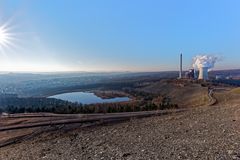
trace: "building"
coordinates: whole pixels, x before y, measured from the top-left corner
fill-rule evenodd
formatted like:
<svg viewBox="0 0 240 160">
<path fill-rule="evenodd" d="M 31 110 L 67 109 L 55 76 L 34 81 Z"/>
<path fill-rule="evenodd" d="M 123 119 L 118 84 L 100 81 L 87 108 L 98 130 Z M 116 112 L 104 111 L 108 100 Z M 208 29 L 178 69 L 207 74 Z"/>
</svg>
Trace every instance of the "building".
<svg viewBox="0 0 240 160">
<path fill-rule="evenodd" d="M 185 78 L 191 79 L 195 79 L 195 70 L 194 69 L 190 69 L 186 72 L 185 73 Z"/>
</svg>

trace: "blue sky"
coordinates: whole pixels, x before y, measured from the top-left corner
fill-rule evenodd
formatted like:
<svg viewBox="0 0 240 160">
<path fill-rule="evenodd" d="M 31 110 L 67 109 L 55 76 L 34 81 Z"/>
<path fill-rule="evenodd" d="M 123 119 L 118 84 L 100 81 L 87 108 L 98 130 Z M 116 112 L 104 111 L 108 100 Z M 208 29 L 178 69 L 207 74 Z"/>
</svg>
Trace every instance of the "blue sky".
<svg viewBox="0 0 240 160">
<path fill-rule="evenodd" d="M 239 68 L 240 50 L 240 11 L 239 9 L 240 1 L 236 0 L 203 0 L 199 1 L 187 0 L 118 0 L 49 0 L 0 0 L 0 26 L 5 23 L 9 19 L 11 19 L 9 32 L 15 33 L 16 40 L 11 41 L 14 45 L 10 48 L 5 48 L 0 55 L 0 70 L 21 71 L 153 71 L 178 70 L 178 61 L 180 52 L 182 52 L 184 57 L 184 68 L 187 69 L 191 67 L 192 58 L 196 55 L 201 54 L 210 54 L 219 56 L 222 59 L 216 65 L 216 69 L 220 69 Z"/>
</svg>

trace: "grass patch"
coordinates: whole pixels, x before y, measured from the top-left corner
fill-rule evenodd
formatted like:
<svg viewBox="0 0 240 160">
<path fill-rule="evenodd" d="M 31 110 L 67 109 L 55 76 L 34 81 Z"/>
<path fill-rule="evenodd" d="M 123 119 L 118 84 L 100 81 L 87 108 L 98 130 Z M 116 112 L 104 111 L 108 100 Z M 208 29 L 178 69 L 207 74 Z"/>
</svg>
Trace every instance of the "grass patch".
<svg viewBox="0 0 240 160">
<path fill-rule="evenodd" d="M 236 88 L 235 88 L 231 90 L 231 93 L 240 94 L 240 87 Z"/>
</svg>

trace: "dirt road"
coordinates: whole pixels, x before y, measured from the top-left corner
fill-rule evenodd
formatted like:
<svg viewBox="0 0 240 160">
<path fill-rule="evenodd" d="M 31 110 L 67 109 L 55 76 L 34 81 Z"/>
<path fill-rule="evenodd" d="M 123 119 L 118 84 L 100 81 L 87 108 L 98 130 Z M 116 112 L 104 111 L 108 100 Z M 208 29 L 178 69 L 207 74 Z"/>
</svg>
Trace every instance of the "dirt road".
<svg viewBox="0 0 240 160">
<path fill-rule="evenodd" d="M 134 159 L 132 160 L 141 159 L 220 159 L 240 159 L 240 126 L 239 113 L 240 107 L 238 104 L 229 106 L 213 106 L 201 107 L 181 112 L 168 115 L 157 116 L 131 120 L 121 123 L 89 127 L 66 132 L 61 129 L 56 132 L 48 132 L 31 140 L 27 140 L 21 143 L 8 146 L 0 149 L 0 159 L 65 159 L 72 160 L 77 159 L 81 160 L 86 159 Z"/>
<path fill-rule="evenodd" d="M 63 115 L 57 114 L 42 113 L 28 114 L 16 114 L 5 116 L 0 117 L 0 148 L 14 143 L 20 142 L 26 139 L 31 138 L 34 136 L 50 130 L 55 130 L 59 129 L 59 126 L 66 126 L 70 129 L 75 127 L 76 128 L 82 128 L 87 125 L 97 125 L 107 123 L 111 123 L 119 121 L 128 120 L 132 118 L 140 118 L 152 116 L 157 116 L 179 112 L 185 111 L 185 109 L 179 109 L 175 110 L 162 110 L 154 111 L 132 112 L 119 113 L 97 114 L 61 114 Z"/>
</svg>

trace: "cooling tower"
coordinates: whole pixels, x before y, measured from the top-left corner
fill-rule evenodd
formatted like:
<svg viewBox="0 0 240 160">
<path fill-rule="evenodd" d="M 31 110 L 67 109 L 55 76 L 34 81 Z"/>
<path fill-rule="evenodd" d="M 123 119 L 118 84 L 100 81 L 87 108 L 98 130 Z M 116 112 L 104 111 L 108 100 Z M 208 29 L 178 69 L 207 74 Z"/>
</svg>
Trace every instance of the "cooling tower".
<svg viewBox="0 0 240 160">
<path fill-rule="evenodd" d="M 203 80 L 208 80 L 208 67 L 202 67 L 200 68 L 199 69 L 199 75 L 198 79 Z"/>
</svg>

